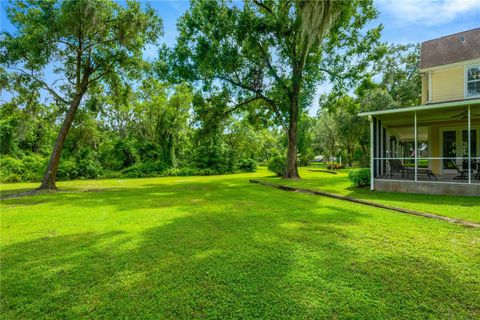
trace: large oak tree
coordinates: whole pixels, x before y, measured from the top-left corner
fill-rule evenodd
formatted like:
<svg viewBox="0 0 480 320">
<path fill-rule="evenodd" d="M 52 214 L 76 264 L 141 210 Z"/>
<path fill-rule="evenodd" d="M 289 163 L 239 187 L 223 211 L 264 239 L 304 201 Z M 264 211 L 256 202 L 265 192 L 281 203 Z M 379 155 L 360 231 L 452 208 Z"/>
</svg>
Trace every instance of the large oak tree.
<svg viewBox="0 0 480 320">
<path fill-rule="evenodd" d="M 54 146 L 40 189 L 56 189 L 55 181 L 62 150 L 68 133 L 82 100 L 94 86 L 97 93 L 106 88 L 115 88 L 122 82 L 139 75 L 142 64 L 142 53 L 147 44 L 156 42 L 161 32 L 161 22 L 152 8 L 142 9 L 139 2 L 129 1 L 123 6 L 109 0 L 87 0 L 65 1 L 51 0 L 45 1 L 19 0 L 13 2 L 7 9 L 8 18 L 16 28 L 16 33 L 3 32 L 0 42 L 0 61 L 13 77 L 24 79 L 25 85 L 39 86 L 51 95 L 54 100 L 65 107 L 65 116 Z"/>
<path fill-rule="evenodd" d="M 246 0 L 240 4 L 226 0 L 194 0 L 186 13 L 179 21 L 179 35 L 173 67 L 180 76 L 200 82 L 210 90 L 228 90 L 231 96 L 230 107 L 234 109 L 255 102 L 271 110 L 288 135 L 287 161 L 284 178 L 298 178 L 297 161 L 297 128 L 300 115 L 309 105 L 318 84 L 328 79 L 339 86 L 344 86 L 360 78 L 370 61 L 378 59 L 379 51 L 377 47 L 381 26 L 366 31 L 366 24 L 377 15 L 371 0 L 332 1 L 272 0 Z"/>
</svg>

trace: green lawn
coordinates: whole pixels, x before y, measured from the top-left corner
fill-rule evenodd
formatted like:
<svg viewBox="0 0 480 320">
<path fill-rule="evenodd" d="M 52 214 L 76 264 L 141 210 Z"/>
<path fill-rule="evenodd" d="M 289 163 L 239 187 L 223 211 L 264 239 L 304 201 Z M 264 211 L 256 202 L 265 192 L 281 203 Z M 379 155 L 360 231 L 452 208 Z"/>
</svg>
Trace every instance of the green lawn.
<svg viewBox="0 0 480 320">
<path fill-rule="evenodd" d="M 367 188 L 353 188 L 348 178 L 348 170 L 339 170 L 337 175 L 326 173 L 308 171 L 311 169 L 316 169 L 316 165 L 312 167 L 303 167 L 299 169 L 302 179 L 295 181 L 284 180 L 272 176 L 263 178 L 260 180 L 281 184 L 303 188 L 324 191 L 372 201 L 388 205 L 441 215 L 480 223 L 480 197 L 462 196 L 428 195 L 399 193 L 377 192 L 372 192 Z"/>
<path fill-rule="evenodd" d="M 248 183 L 249 178 L 273 179 L 268 172 L 261 170 L 257 173 L 206 177 L 179 177 L 143 179 L 63 182 L 58 185 L 65 191 L 3 200 L 1 209 L 1 319 L 81 318 L 142 319 L 232 318 L 247 319 L 283 318 L 354 319 L 479 319 L 480 312 L 480 230 L 322 197 L 288 192 Z M 302 173 L 310 179 L 298 183 L 316 185 L 323 190 L 367 196 L 367 192 L 349 190 L 342 177 Z M 441 197 L 419 198 L 421 208 L 448 207 Z M 381 201 L 414 201 L 413 196 L 371 195 Z M 2 185 L 2 192 L 24 191 L 35 184 Z M 451 208 L 474 208 L 455 204 Z"/>
</svg>

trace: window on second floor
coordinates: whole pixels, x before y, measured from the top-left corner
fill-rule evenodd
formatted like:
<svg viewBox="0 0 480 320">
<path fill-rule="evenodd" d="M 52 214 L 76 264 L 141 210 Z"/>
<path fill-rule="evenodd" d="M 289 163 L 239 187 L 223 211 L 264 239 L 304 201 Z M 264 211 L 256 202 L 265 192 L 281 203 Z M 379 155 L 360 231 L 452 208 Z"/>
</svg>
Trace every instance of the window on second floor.
<svg viewBox="0 0 480 320">
<path fill-rule="evenodd" d="M 466 76 L 466 96 L 480 96 L 480 66 L 474 66 L 476 67 L 471 67 L 467 69 Z"/>
</svg>

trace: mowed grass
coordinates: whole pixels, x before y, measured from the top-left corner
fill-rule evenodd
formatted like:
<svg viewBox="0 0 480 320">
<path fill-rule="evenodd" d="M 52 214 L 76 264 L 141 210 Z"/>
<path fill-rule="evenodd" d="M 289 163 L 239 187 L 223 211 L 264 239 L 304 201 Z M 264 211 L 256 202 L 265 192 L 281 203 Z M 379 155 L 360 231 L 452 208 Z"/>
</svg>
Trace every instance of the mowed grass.
<svg viewBox="0 0 480 320">
<path fill-rule="evenodd" d="M 58 183 L 64 191 L 2 200 L 1 213 L 1 319 L 107 318 L 112 319 L 188 319 L 192 318 L 225 319 L 476 319 L 480 318 L 480 231 L 435 220 L 406 215 L 327 198 L 288 192 L 248 183 L 250 178 L 264 178 L 271 175 L 264 170 L 256 173 L 207 177 L 180 177 L 122 180 L 80 181 Z M 2 185 L 4 193 L 11 189 L 24 190 L 35 185 Z"/>
<path fill-rule="evenodd" d="M 268 182 L 315 190 L 319 190 L 380 203 L 387 205 L 441 215 L 480 223 L 480 197 L 464 196 L 432 195 L 408 193 L 381 192 L 377 191 L 373 192 L 368 188 L 353 188 L 348 178 L 348 170 L 340 170 L 335 174 L 310 171 L 321 168 L 316 166 L 298 168 L 302 179 L 300 180 L 285 180 L 271 176 L 260 179 Z"/>
</svg>

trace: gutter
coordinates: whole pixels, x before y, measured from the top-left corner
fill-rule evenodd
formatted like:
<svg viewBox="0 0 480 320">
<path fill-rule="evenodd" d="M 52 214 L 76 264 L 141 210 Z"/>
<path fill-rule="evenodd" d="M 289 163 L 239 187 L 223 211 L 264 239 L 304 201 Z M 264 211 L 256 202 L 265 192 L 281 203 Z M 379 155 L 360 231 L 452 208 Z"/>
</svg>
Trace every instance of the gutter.
<svg viewBox="0 0 480 320">
<path fill-rule="evenodd" d="M 480 104 L 480 99 L 473 99 L 467 100 L 445 103 L 430 104 L 410 107 L 400 108 L 387 110 L 367 112 L 363 112 L 358 114 L 360 116 L 371 116 L 389 114 L 401 113 L 406 112 L 410 112 L 428 110 L 447 108 L 458 106 L 467 106 L 475 104 Z"/>
</svg>

